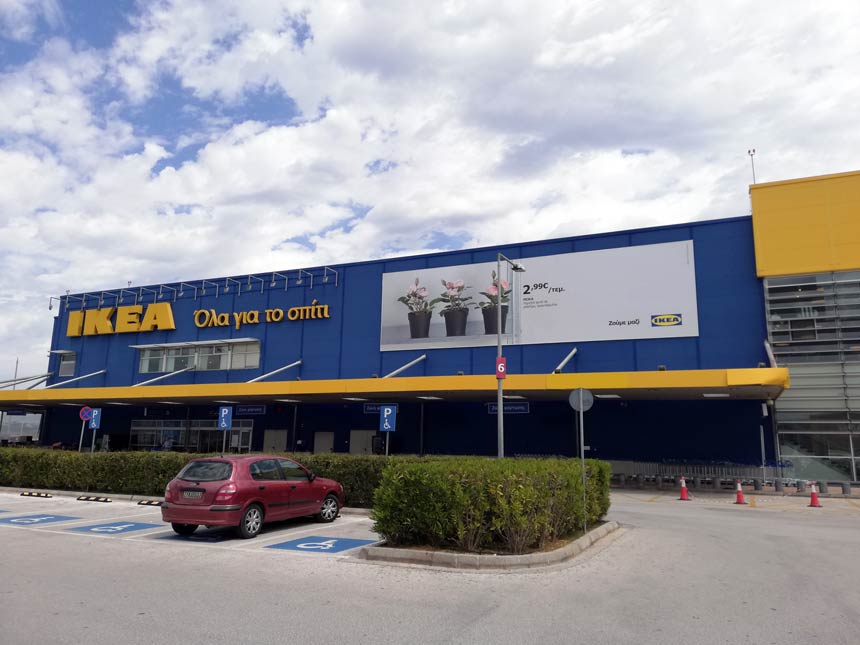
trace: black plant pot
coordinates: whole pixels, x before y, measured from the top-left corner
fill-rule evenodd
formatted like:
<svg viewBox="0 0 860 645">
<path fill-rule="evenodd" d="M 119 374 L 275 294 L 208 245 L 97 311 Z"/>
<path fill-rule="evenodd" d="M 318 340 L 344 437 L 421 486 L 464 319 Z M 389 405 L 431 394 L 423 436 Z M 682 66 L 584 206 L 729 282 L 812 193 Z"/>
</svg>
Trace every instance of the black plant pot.
<svg viewBox="0 0 860 645">
<path fill-rule="evenodd" d="M 446 324 L 446 332 L 447 336 L 462 336 L 466 335 L 466 326 L 469 309 L 462 309 L 449 310 L 443 313 Z"/>
<path fill-rule="evenodd" d="M 485 334 L 498 334 L 498 304 L 485 307 L 481 309 L 484 321 Z M 501 313 L 501 332 L 505 334 L 506 324 L 506 320 L 509 306 L 503 303 Z"/>
<path fill-rule="evenodd" d="M 411 338 L 425 338 L 429 337 L 430 319 L 431 321 L 432 311 L 417 311 L 415 312 L 409 312 L 408 315 L 410 330 L 410 334 Z"/>
</svg>

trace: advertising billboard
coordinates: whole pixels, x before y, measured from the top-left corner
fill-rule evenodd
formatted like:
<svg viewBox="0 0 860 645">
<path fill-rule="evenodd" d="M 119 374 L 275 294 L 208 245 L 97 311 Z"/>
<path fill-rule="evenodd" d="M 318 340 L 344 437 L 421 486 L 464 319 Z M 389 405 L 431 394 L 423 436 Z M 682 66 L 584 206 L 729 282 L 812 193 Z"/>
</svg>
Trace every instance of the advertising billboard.
<svg viewBox="0 0 860 645">
<path fill-rule="evenodd" d="M 502 316 L 502 340 L 504 344 L 530 344 L 683 337 L 698 337 L 698 325 L 693 241 L 676 242 L 526 258 L 520 260 L 526 271 L 514 272 L 503 262 L 501 276 L 495 278 L 496 262 L 432 268 L 383 274 L 380 346 L 382 351 L 413 349 L 490 346 L 496 344 L 500 305 Z"/>
</svg>

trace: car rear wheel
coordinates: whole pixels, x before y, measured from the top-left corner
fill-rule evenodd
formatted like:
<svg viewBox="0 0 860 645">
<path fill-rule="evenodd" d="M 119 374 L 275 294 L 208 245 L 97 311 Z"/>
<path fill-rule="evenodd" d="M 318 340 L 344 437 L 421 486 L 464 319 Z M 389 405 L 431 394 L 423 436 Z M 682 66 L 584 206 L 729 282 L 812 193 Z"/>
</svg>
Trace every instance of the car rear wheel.
<svg viewBox="0 0 860 645">
<path fill-rule="evenodd" d="M 319 512 L 316 517 L 319 522 L 330 523 L 337 517 L 339 510 L 339 506 L 337 498 L 333 495 L 329 495 L 325 499 Z"/>
<path fill-rule="evenodd" d="M 257 536 L 261 529 L 263 521 L 263 514 L 260 506 L 253 504 L 248 507 L 243 514 L 240 524 L 236 530 L 240 538 L 247 539 L 253 538 Z"/>
<path fill-rule="evenodd" d="M 171 525 L 173 529 L 178 535 L 185 536 L 190 536 L 195 532 L 199 525 L 192 524 L 172 523 Z"/>
</svg>

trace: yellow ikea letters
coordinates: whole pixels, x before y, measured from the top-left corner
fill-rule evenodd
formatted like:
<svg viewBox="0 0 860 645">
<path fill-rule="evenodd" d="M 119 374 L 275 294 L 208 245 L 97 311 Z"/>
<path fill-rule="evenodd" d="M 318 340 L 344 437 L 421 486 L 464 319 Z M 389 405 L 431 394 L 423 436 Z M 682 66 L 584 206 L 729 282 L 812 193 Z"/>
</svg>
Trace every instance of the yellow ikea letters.
<svg viewBox="0 0 860 645">
<path fill-rule="evenodd" d="M 69 312 L 67 335 L 71 337 L 123 333 L 150 332 L 156 330 L 176 330 L 171 303 L 154 303 L 147 306 L 145 311 L 143 305 L 137 305 Z"/>
</svg>

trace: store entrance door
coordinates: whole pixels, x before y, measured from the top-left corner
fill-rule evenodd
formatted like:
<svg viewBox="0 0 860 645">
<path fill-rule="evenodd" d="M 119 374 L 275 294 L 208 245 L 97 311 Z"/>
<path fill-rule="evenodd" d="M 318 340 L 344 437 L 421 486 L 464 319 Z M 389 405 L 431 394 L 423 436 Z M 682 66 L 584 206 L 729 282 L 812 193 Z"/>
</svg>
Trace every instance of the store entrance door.
<svg viewBox="0 0 860 645">
<path fill-rule="evenodd" d="M 318 432 L 320 431 L 314 433 L 314 445 L 313 450 L 314 454 L 327 453 L 332 453 L 334 446 L 334 432 Z"/>
<path fill-rule="evenodd" d="M 376 433 L 376 430 L 350 430 L 350 445 L 349 450 L 350 454 L 372 454 L 373 438 Z"/>
</svg>

